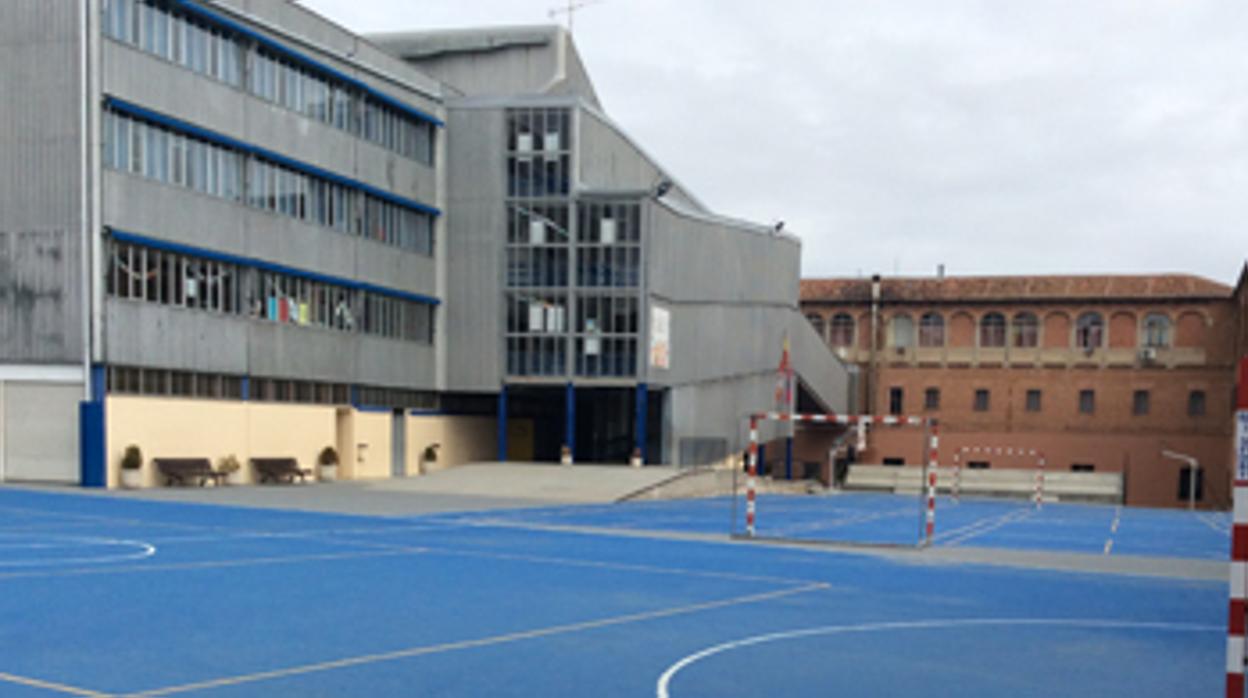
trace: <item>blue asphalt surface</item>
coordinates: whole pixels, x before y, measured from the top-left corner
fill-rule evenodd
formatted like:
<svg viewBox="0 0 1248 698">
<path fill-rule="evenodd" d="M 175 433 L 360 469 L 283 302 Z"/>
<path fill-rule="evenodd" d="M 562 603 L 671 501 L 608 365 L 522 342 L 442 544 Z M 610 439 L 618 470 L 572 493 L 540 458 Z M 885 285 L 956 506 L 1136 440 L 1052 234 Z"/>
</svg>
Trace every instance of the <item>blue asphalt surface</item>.
<svg viewBox="0 0 1248 698">
<path fill-rule="evenodd" d="M 881 696 L 1183 696 L 1216 694 L 1223 681 L 1226 588 L 1222 583 L 896 561 L 837 552 L 523 528 L 484 516 L 381 518 L 150 502 L 0 488 L 0 695 L 7 696 L 466 696 Z M 693 526 L 707 510 L 720 513 L 719 533 L 728 526 L 730 509 L 715 501 L 664 508 L 651 505 L 531 511 L 559 524 L 615 516 L 637 528 L 652 528 L 658 511 L 670 527 Z M 1078 530 L 1104 525 L 1102 510 L 1061 509 L 1052 522 Z M 1010 530 L 1027 531 L 1024 519 L 983 534 Z M 1140 520 L 1165 530 L 1168 522 L 1148 515 Z M 1119 532 L 1132 520 L 1124 510 Z"/>
<path fill-rule="evenodd" d="M 1048 502 L 1038 510 L 1029 501 L 938 498 L 934 545 L 1080 553 L 1219 560 L 1228 558 L 1230 518 L 1226 512 L 1196 512 Z M 918 497 L 869 493 L 845 493 L 828 495 L 760 495 L 757 504 L 756 532 L 759 537 L 815 541 L 896 545 L 916 545 L 923 529 L 923 502 Z M 707 534 L 745 531 L 743 499 L 717 498 L 683 502 L 668 501 L 539 508 L 446 518 L 450 521 L 480 521 L 529 525 L 576 526 Z"/>
</svg>

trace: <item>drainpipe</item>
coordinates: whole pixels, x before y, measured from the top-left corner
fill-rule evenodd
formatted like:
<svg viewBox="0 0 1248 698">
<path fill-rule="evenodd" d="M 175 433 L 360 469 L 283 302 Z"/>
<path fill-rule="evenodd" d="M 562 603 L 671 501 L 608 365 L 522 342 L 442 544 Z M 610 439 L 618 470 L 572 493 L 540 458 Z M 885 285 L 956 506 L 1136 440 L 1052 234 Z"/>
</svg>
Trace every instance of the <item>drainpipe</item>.
<svg viewBox="0 0 1248 698">
<path fill-rule="evenodd" d="M 871 295 L 871 305 L 869 367 L 866 383 L 866 414 L 876 414 L 876 401 L 875 397 L 877 380 L 878 362 L 878 333 L 881 278 L 879 274 L 874 274 L 872 278 Z"/>
</svg>

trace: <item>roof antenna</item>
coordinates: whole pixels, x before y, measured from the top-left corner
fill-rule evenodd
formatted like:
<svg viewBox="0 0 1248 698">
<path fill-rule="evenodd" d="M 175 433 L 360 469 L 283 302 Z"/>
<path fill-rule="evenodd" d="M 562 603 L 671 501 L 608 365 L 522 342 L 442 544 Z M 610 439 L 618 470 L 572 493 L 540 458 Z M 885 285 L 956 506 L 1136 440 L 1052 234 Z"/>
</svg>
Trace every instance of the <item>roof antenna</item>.
<svg viewBox="0 0 1248 698">
<path fill-rule="evenodd" d="M 576 13 L 588 6 L 598 4 L 607 0 L 567 0 L 566 6 L 563 7 L 553 8 L 548 11 L 548 17 L 553 19 L 562 14 L 566 14 L 567 18 L 567 31 L 571 34 L 573 33 L 575 12 Z"/>
</svg>

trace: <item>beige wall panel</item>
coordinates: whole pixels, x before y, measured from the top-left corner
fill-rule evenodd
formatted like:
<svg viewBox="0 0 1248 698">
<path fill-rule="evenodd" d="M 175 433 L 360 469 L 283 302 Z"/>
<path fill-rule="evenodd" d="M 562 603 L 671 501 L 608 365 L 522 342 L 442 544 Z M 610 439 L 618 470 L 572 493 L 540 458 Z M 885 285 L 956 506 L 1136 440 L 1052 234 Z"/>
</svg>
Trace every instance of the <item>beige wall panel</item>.
<svg viewBox="0 0 1248 698">
<path fill-rule="evenodd" d="M 487 417 L 414 416 L 407 419 L 408 448 L 407 457 L 407 473 L 411 475 L 422 474 L 475 462 L 494 461 L 497 455 L 497 419 Z M 424 450 L 432 444 L 439 444 L 436 461 L 423 460 Z"/>
<path fill-rule="evenodd" d="M 344 461 L 344 470 L 343 477 L 350 479 L 368 479 L 387 478 L 391 476 L 391 436 L 393 415 L 389 412 L 356 412 L 353 421 L 355 458 L 348 463 Z"/>
</svg>

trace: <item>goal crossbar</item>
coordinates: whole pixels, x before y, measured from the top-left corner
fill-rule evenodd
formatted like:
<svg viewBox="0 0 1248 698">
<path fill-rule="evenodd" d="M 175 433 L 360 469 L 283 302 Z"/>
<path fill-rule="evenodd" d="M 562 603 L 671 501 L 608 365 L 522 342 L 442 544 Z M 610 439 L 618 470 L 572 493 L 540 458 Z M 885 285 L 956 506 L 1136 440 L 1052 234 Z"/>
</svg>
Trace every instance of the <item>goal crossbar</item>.
<svg viewBox="0 0 1248 698">
<path fill-rule="evenodd" d="M 1042 450 L 1028 447 L 976 446 L 963 446 L 953 453 L 954 478 L 951 488 L 951 494 L 954 500 L 959 500 L 962 482 L 962 461 L 977 455 L 1034 458 L 1035 462 L 1034 492 L 1033 499 L 1036 509 L 1042 508 L 1044 497 L 1046 458 Z"/>
</svg>

